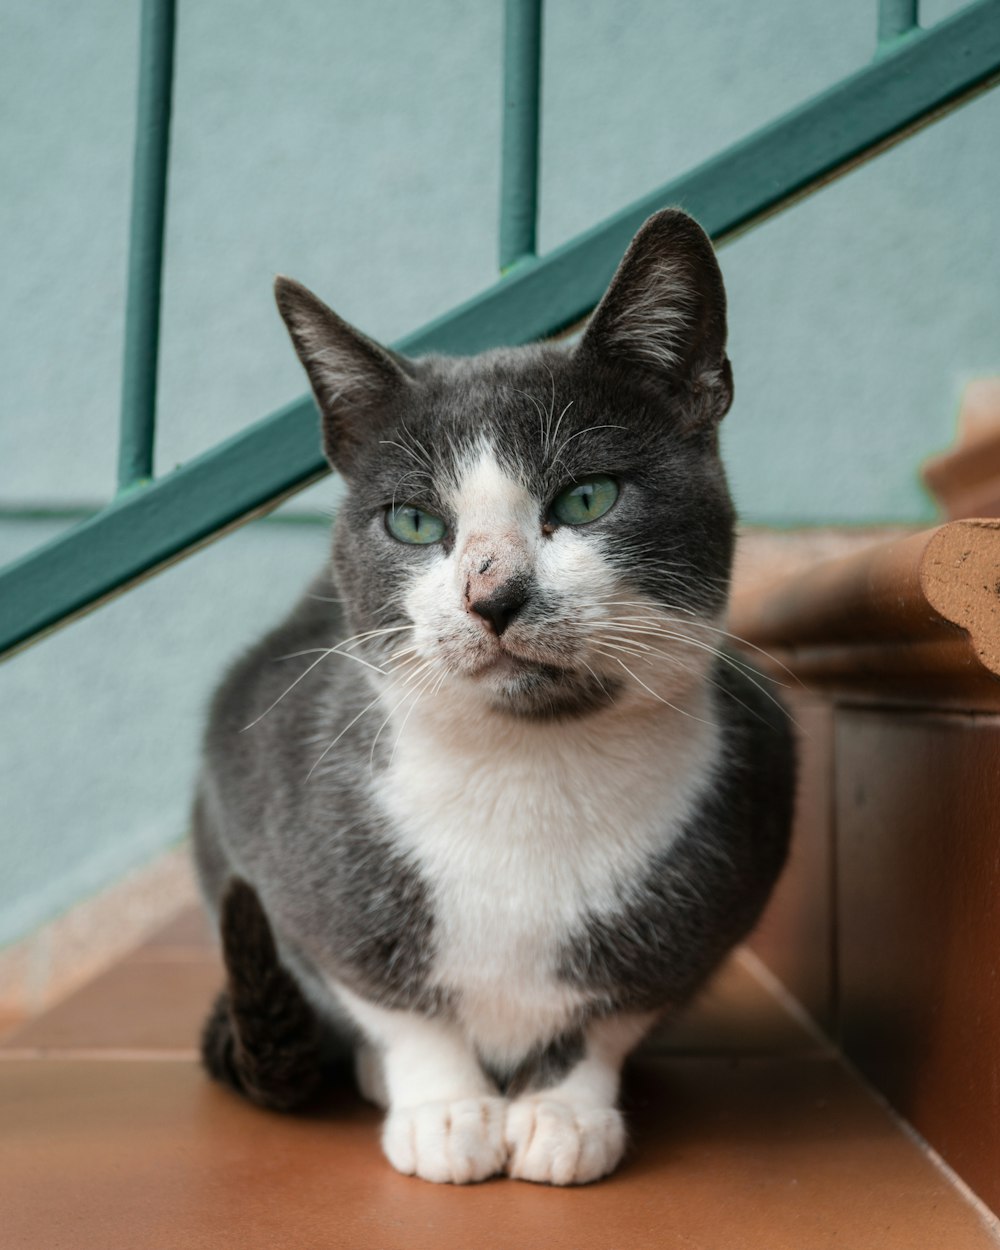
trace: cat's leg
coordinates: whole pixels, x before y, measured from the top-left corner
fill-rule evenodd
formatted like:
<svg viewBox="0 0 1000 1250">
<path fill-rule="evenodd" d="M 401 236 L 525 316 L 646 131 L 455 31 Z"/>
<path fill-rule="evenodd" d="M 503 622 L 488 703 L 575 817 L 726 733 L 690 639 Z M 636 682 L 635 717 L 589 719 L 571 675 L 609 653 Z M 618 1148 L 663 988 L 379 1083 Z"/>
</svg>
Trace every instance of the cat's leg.
<svg viewBox="0 0 1000 1250">
<path fill-rule="evenodd" d="M 227 977 L 225 990 L 219 994 L 202 1032 L 202 1060 L 210 1075 L 263 1106 L 288 1111 L 306 1102 L 318 1089 L 322 1072 L 321 1039 L 318 1019 L 293 977 L 279 960 L 270 924 L 255 891 L 245 882 L 234 878 L 228 886 L 220 908 L 220 932 Z"/>
<path fill-rule="evenodd" d="M 388 1107 L 382 1133 L 382 1146 L 388 1160 L 398 1171 L 438 1182 L 464 1183 L 483 1180 L 504 1170 L 506 1159 L 504 1132 L 505 1104 L 457 1027 L 445 1020 L 378 1007 L 338 987 L 336 993 L 367 1038 L 357 1059 L 359 1080 L 367 1087 L 362 1091 Z"/>
<path fill-rule="evenodd" d="M 509 1155 L 507 1173 L 514 1178 L 559 1185 L 581 1184 L 593 1181 L 613 1171 L 623 1155 L 626 1139 L 623 1117 L 616 1107 L 622 1063 L 658 1018 L 656 1013 L 640 1015 L 621 1015 L 594 1020 L 586 1027 L 583 1055 L 571 1069 L 555 1081 L 539 1088 L 539 1082 L 545 1079 L 545 1064 L 539 1065 L 539 1081 L 529 1082 L 528 1090 L 509 1103 L 504 1129 Z"/>
<path fill-rule="evenodd" d="M 360 1093 L 365 1100 L 385 1110 L 389 1108 L 388 1094 L 385 1084 L 382 1061 L 377 1047 L 368 1042 L 362 1042 L 357 1045 L 354 1054 L 355 1080 Z"/>
</svg>

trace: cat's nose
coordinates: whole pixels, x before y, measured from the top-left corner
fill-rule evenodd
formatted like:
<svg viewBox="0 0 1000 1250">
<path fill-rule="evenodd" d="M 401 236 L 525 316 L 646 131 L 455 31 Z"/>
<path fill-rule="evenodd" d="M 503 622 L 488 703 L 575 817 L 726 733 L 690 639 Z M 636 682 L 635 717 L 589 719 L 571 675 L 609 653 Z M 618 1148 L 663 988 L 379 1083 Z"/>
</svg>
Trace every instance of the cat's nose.
<svg viewBox="0 0 1000 1250">
<path fill-rule="evenodd" d="M 528 596 L 523 580 L 517 579 L 505 583 L 488 596 L 477 598 L 468 603 L 469 611 L 480 617 L 486 626 L 498 636 L 502 635 L 516 616 L 526 604 Z"/>
</svg>

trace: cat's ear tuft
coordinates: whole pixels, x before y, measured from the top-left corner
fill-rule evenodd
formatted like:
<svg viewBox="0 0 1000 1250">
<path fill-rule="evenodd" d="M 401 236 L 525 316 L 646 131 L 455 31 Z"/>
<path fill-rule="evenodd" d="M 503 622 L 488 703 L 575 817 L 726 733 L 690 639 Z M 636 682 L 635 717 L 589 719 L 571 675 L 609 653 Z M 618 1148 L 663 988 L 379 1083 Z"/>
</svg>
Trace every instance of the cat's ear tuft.
<svg viewBox="0 0 1000 1250">
<path fill-rule="evenodd" d="M 371 438 L 402 397 L 409 382 L 409 363 L 350 326 L 302 284 L 280 275 L 274 281 L 275 298 L 297 354 L 306 371 L 322 416 L 324 450 L 332 465 L 348 475 L 359 447 Z"/>
<path fill-rule="evenodd" d="M 710 239 L 692 217 L 678 209 L 666 209 L 650 217 L 635 235 L 606 293 L 594 313 L 577 350 L 578 359 L 613 365 L 682 398 L 691 423 L 700 425 L 722 419 L 732 402 L 732 375 L 726 352 L 726 298 L 721 274 Z"/>
</svg>

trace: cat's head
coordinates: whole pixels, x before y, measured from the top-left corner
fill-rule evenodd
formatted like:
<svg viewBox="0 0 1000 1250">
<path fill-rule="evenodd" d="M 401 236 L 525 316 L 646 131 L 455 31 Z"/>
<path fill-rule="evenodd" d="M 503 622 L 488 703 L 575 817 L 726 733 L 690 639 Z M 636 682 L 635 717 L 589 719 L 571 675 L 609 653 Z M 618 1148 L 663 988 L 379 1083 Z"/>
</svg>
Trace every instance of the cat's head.
<svg viewBox="0 0 1000 1250">
<path fill-rule="evenodd" d="M 709 239 L 691 218 L 675 209 L 650 217 L 635 238 L 579 343 L 503 349 L 468 358 L 403 359 L 351 328 L 301 285 L 279 277 L 276 298 L 321 410 L 326 454 L 349 486 L 334 529 L 334 569 L 354 632 L 377 631 L 356 644 L 362 654 L 412 690 L 458 685 L 504 713 L 535 716 L 580 714 L 630 695 L 668 700 L 702 676 L 719 638 L 714 623 L 725 605 L 733 547 L 733 511 L 718 453 L 717 426 L 732 402 L 723 282 Z"/>
</svg>

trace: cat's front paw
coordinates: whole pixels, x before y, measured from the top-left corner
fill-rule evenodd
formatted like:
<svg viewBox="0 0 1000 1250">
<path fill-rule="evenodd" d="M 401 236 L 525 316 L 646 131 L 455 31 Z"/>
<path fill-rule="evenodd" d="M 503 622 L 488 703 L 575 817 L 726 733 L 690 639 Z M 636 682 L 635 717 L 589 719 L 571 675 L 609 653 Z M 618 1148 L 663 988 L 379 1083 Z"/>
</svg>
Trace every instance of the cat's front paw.
<svg viewBox="0 0 1000 1250">
<path fill-rule="evenodd" d="M 625 1143 L 624 1121 L 618 1109 L 580 1107 L 553 1099 L 525 1098 L 508 1105 L 505 1127 L 505 1135 L 509 1156 L 507 1171 L 512 1178 L 559 1185 L 582 1184 L 596 1180 L 614 1170 L 624 1153 Z"/>
<path fill-rule="evenodd" d="M 507 1151 L 504 1139 L 504 1100 L 494 1097 L 477 1097 L 454 1101 L 431 1102 L 415 1106 L 393 1109 L 386 1118 L 382 1136 L 383 1150 L 392 1166 L 404 1174 L 415 1175 L 430 1181 L 459 1184 L 480 1181 L 504 1171 Z"/>
</svg>

